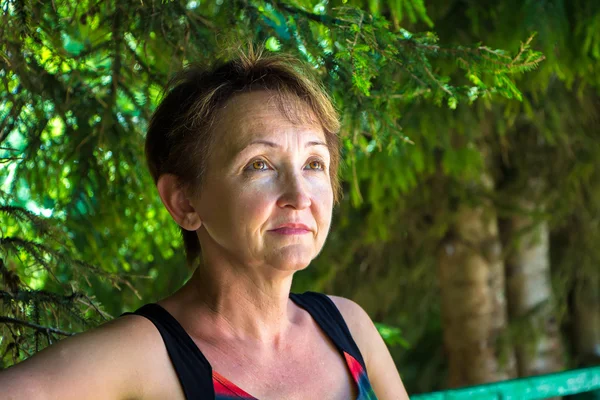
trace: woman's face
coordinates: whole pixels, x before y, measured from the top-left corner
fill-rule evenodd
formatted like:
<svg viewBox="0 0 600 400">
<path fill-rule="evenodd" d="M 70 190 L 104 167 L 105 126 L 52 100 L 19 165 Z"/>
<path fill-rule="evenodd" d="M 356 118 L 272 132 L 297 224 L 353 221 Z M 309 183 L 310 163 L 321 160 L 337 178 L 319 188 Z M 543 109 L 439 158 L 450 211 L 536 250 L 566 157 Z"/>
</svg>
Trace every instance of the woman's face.
<svg viewBox="0 0 600 400">
<path fill-rule="evenodd" d="M 272 93 L 262 91 L 240 94 L 231 99 L 220 112 L 215 125 L 216 135 L 199 198 L 191 200 L 203 224 L 198 231 L 204 258 L 224 257 L 231 262 L 248 266 L 266 266 L 281 270 L 298 270 L 306 267 L 322 248 L 330 226 L 333 203 L 333 193 L 329 174 L 330 156 L 322 129 L 317 122 L 292 123 L 279 111 Z M 310 112 L 307 105 L 300 103 L 300 107 Z"/>
</svg>

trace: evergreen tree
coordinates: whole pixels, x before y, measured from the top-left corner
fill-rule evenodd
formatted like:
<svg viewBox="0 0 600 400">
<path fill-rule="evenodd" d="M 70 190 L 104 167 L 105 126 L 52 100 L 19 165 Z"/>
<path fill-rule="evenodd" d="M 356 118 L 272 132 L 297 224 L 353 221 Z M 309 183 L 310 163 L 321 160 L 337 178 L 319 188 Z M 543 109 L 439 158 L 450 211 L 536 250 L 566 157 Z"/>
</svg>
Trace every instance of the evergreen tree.
<svg viewBox="0 0 600 400">
<path fill-rule="evenodd" d="M 595 298 L 574 293 L 598 293 L 582 283 L 597 275 L 592 266 L 598 257 L 592 241 L 556 241 L 559 233 L 575 229 L 595 235 L 598 151 L 592 132 L 597 112 L 600 47 L 599 9 L 592 1 L 534 3 L 513 1 L 468 3 L 430 0 L 366 1 L 249 1 L 245 2 L 155 1 L 60 1 L 37 3 L 27 0 L 3 0 L 0 33 L 0 197 L 0 275 L 2 279 L 0 328 L 7 340 L 0 342 L 3 365 L 10 365 L 62 336 L 84 329 L 175 290 L 187 276 L 178 230 L 159 200 L 143 162 L 143 133 L 169 76 L 189 61 L 209 63 L 228 56 L 227 50 L 247 41 L 265 44 L 268 51 L 293 53 L 313 66 L 342 112 L 344 200 L 337 210 L 328 244 L 314 267 L 296 277 L 296 288 L 320 289 L 355 298 L 378 320 L 402 329 L 402 335 L 382 324 L 381 331 L 390 342 L 408 340 L 413 349 L 395 348 L 396 359 L 411 391 L 427 391 L 440 388 L 438 372 L 447 369 L 441 355 L 441 332 L 453 332 L 442 317 L 438 286 L 447 283 L 444 272 L 460 266 L 451 260 L 440 261 L 441 248 L 462 239 L 461 216 L 480 212 L 510 220 L 524 212 L 532 229 L 548 226 L 553 281 L 561 282 L 554 301 L 560 306 L 568 295 L 575 299 L 572 325 L 587 338 L 594 329 L 581 324 L 582 306 Z M 500 317 L 484 335 L 494 335 L 493 349 L 505 349 L 494 359 L 501 370 L 510 370 L 511 334 Z M 532 198 L 522 188 L 533 179 L 543 180 L 543 209 L 522 206 Z M 488 270 L 496 273 L 489 296 L 499 296 L 505 273 L 496 260 Z M 587 275 L 574 271 L 572 253 L 584 250 Z M 503 239 L 506 250 L 519 241 L 511 234 Z M 524 155 L 533 150 L 540 158 L 531 161 Z M 430 347 L 429 364 L 419 362 Z M 533 127 L 535 134 L 523 134 L 523 126 Z M 450 377 L 458 372 L 450 361 Z M 496 184 L 486 186 L 486 176 Z"/>
</svg>

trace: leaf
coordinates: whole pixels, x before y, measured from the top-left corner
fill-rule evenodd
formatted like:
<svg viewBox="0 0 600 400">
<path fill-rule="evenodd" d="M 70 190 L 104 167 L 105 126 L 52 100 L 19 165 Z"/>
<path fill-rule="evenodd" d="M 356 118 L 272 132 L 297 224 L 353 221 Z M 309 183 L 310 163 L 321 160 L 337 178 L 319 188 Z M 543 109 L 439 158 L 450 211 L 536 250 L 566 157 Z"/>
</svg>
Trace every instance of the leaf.
<svg viewBox="0 0 600 400">
<path fill-rule="evenodd" d="M 281 49 L 281 45 L 278 39 L 272 36 L 267 39 L 265 46 L 269 51 L 273 52 L 277 52 Z"/>
</svg>

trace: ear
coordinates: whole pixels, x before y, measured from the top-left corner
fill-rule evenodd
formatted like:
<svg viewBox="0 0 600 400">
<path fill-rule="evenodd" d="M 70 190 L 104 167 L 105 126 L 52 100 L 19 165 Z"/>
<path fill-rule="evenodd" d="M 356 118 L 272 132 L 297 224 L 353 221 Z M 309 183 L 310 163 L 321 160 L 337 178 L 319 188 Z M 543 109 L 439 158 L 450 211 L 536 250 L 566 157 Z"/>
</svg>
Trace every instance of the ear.
<svg viewBox="0 0 600 400">
<path fill-rule="evenodd" d="M 178 177 L 172 174 L 164 174 L 159 177 L 157 184 L 157 188 L 161 199 L 163 203 L 176 223 L 188 231 L 195 231 L 200 228 L 202 223 L 200 217 L 191 203 L 183 186 L 181 185 Z"/>
</svg>

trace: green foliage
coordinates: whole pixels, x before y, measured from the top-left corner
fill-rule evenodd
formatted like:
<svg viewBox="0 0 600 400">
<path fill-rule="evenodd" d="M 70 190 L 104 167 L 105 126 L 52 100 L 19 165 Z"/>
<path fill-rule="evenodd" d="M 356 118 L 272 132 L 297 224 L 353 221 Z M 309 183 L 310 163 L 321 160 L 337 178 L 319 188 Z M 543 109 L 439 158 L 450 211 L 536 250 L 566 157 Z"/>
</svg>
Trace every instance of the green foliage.
<svg viewBox="0 0 600 400">
<path fill-rule="evenodd" d="M 0 322 L 2 329 L 13 329 L 12 339 L 0 344 L 4 366 L 24 357 L 58 337 L 38 328 L 51 326 L 68 334 L 171 293 L 187 278 L 179 232 L 159 200 L 143 161 L 143 139 L 147 123 L 169 76 L 189 61 L 209 62 L 226 55 L 230 46 L 249 40 L 264 44 L 268 51 L 292 53 L 312 64 L 342 112 L 343 168 L 344 193 L 327 246 L 311 268 L 297 275 L 294 288 L 326 291 L 354 298 L 381 324 L 377 326 L 390 345 L 398 364 L 410 377 L 407 386 L 421 390 L 440 389 L 443 370 L 435 253 L 447 230 L 457 204 L 491 200 L 504 217 L 518 211 L 512 199 L 527 192 L 526 182 L 532 174 L 549 182 L 543 194 L 546 211 L 535 214 L 551 222 L 557 238 L 553 251 L 559 303 L 567 316 L 566 298 L 579 277 L 572 264 L 583 265 L 586 276 L 597 274 L 599 196 L 597 127 L 600 78 L 600 3 L 585 0 L 532 2 L 514 0 L 471 2 L 431 0 L 355 1 L 253 1 L 228 3 L 191 1 L 70 1 L 38 2 L 0 0 L 0 163 L 0 254 L 3 289 L 1 304 L 13 304 L 5 316 L 37 325 Z M 485 190 L 473 183 L 489 171 L 498 183 L 498 190 Z"/>
<path fill-rule="evenodd" d="M 376 327 L 383 338 L 387 344 L 391 346 L 400 345 L 405 348 L 409 348 L 410 346 L 408 342 L 404 338 L 400 329 L 396 327 L 392 327 L 382 323 L 375 323 Z"/>
<path fill-rule="evenodd" d="M 38 216 L 23 208 L 15 206 L 1 206 L 0 211 L 0 218 L 2 229 L 1 245 L 0 272 L 4 286 L 0 293 L 0 300 L 3 305 L 3 313 L 0 317 L 0 329 L 3 339 L 0 343 L 0 366 L 9 365 L 19 360 L 25 355 L 31 355 L 61 337 L 70 335 L 75 331 L 91 327 L 110 318 L 101 305 L 89 292 L 90 287 L 89 278 L 95 276 L 104 280 L 117 287 L 121 284 L 131 285 L 125 276 L 110 273 L 80 260 L 73 259 L 70 255 L 73 251 L 73 244 L 67 240 L 67 235 L 54 220 Z"/>
</svg>

